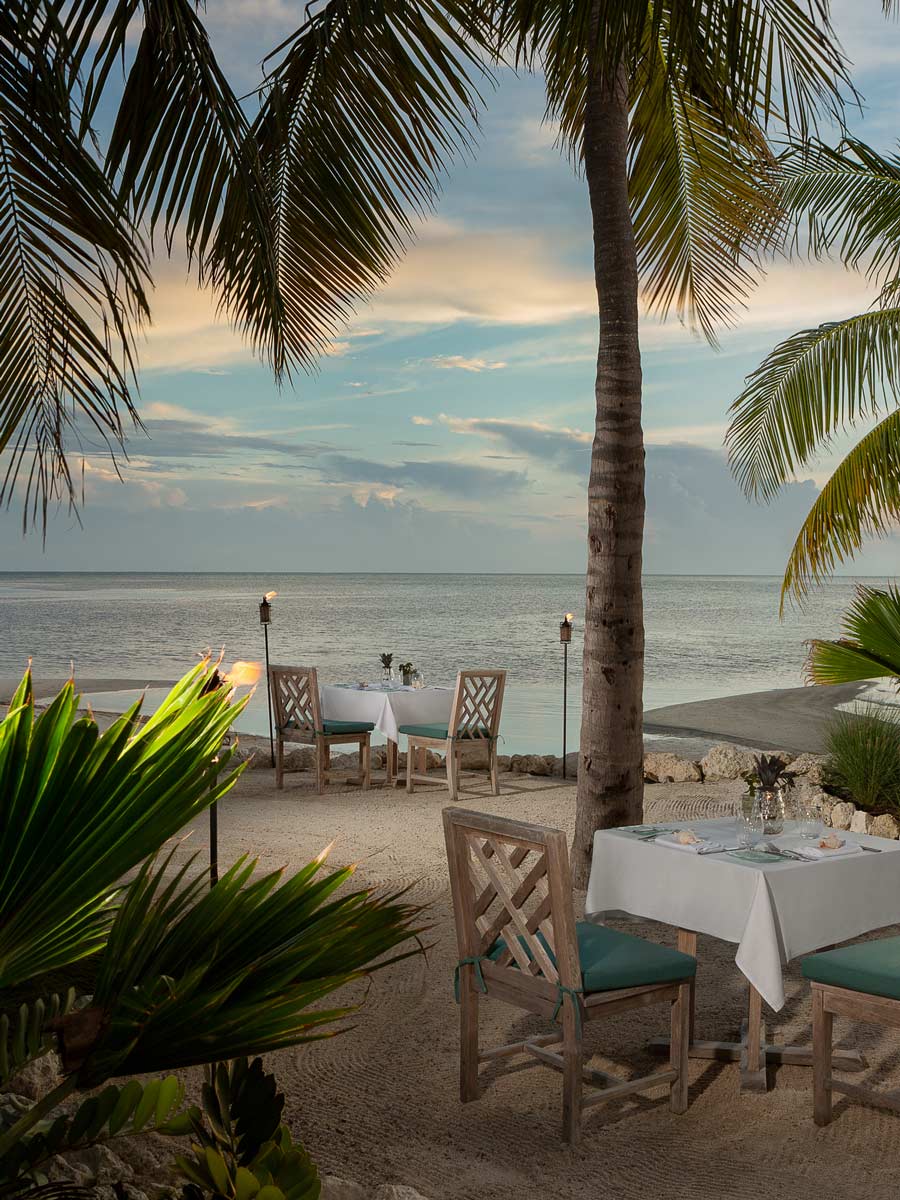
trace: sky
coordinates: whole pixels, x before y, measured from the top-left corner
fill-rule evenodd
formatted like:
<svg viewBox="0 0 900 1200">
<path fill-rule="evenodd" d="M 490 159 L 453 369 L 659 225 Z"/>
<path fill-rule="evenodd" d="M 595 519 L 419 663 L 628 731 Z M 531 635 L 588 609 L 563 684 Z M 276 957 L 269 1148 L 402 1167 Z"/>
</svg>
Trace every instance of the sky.
<svg viewBox="0 0 900 1200">
<path fill-rule="evenodd" d="M 142 343 L 139 408 L 148 432 L 131 435 L 121 479 L 102 453 L 87 456 L 81 522 L 63 509 L 52 518 L 47 538 L 23 533 L 16 508 L 0 516 L 0 562 L 5 570 L 583 571 L 585 563 L 586 485 L 593 422 L 597 321 L 586 187 L 554 145 L 554 130 L 544 124 L 542 80 L 508 73 L 489 96 L 476 155 L 451 169 L 437 207 L 388 283 L 340 333 L 316 372 L 280 389 L 176 261 L 156 260 L 153 323 Z M 873 295 L 865 280 L 833 263 L 774 262 L 735 329 L 723 331 L 718 352 L 677 323 L 645 318 L 642 335 L 647 472 L 646 572 L 780 574 L 797 529 L 846 440 L 767 507 L 747 502 L 732 479 L 722 448 L 727 410 L 747 375 L 779 340 L 795 330 L 862 310 Z M 900 27 L 883 19 L 879 0 L 839 0 L 834 19 L 867 106 L 855 130 L 881 149 L 893 147 L 900 106 L 896 88 Z M 283 0 L 211 0 L 204 18 L 221 62 L 239 92 L 258 82 L 260 60 L 297 22 L 303 6 Z M 898 546 L 893 539 L 868 549 L 852 569 L 857 573 L 894 574 Z"/>
</svg>

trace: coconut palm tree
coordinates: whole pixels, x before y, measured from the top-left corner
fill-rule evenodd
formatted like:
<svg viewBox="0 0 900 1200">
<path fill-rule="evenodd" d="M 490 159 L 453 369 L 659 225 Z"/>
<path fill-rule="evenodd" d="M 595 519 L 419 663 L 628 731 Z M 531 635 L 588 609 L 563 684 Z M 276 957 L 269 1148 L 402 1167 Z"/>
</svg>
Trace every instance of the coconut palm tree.
<svg viewBox="0 0 900 1200">
<path fill-rule="evenodd" d="M 857 140 L 847 139 L 836 150 L 816 144 L 788 152 L 778 184 L 785 204 L 796 221 L 808 217 L 811 250 L 820 255 L 836 250 L 847 265 L 864 271 L 881 286 L 877 300 L 868 311 L 797 332 L 776 346 L 751 376 L 732 407 L 733 418 L 727 436 L 734 472 L 748 496 L 768 500 L 818 455 L 841 430 L 864 427 L 863 436 L 837 466 L 816 499 L 797 536 L 785 570 L 781 598 L 801 600 L 808 589 L 857 552 L 868 538 L 890 532 L 900 514 L 900 227 L 900 156 L 880 154 Z"/>
<path fill-rule="evenodd" d="M 885 589 L 860 587 L 854 600 L 843 619 L 843 636 L 836 640 L 811 640 L 807 669 L 811 682 L 824 685 L 834 685 L 876 678 L 890 679 L 900 689 L 900 590 L 893 585 Z"/>
<path fill-rule="evenodd" d="M 439 175 L 454 152 L 467 144 L 485 72 L 501 63 L 544 70 L 550 118 L 559 121 L 562 144 L 586 179 L 591 204 L 600 327 L 588 512 L 588 551 L 583 710 L 574 868 L 579 882 L 586 877 L 594 828 L 639 819 L 641 811 L 643 640 L 641 572 L 644 500 L 639 293 L 661 314 L 678 313 L 713 341 L 715 327 L 735 314 L 753 283 L 756 247 L 771 235 L 776 211 L 759 178 L 772 162 L 764 131 L 771 121 L 786 122 L 802 135 L 810 118 L 836 105 L 845 67 L 830 31 L 826 0 L 574 0 L 566 6 L 549 0 L 381 0 L 324 0 L 271 57 L 256 117 L 248 121 L 217 65 L 190 0 L 76 0 L 63 18 L 49 0 L 14 0 L 13 9 L 45 14 L 36 26 L 61 39 L 62 74 L 84 81 L 78 129 L 90 123 L 121 54 L 130 65 L 104 165 L 124 211 L 187 241 L 188 252 L 232 319 L 281 376 L 312 361 L 358 298 L 384 279 L 410 236 L 412 216 L 432 204 Z M 125 47 L 126 29 L 139 13 L 144 27 L 132 57 Z M 106 432 L 118 436 L 107 405 Z"/>
</svg>

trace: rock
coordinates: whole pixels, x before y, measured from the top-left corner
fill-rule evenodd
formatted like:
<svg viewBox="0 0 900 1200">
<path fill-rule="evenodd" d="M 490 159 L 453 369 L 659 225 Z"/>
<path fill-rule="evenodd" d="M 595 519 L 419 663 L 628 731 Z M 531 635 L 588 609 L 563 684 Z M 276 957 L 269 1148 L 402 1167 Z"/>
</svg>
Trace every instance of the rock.
<svg viewBox="0 0 900 1200">
<path fill-rule="evenodd" d="M 879 814 L 872 819 L 868 832 L 874 836 L 879 837 L 887 838 L 895 840 L 900 838 L 900 821 L 891 814 Z"/>
<path fill-rule="evenodd" d="M 114 1184 L 133 1179 L 134 1173 L 131 1167 L 121 1159 L 107 1146 L 101 1143 L 71 1153 L 66 1156 L 71 1165 L 88 1173 L 99 1184 L 109 1183 Z"/>
<path fill-rule="evenodd" d="M 315 753 L 314 748 L 306 748 L 286 750 L 284 761 L 285 771 L 309 771 L 315 769 Z"/>
<path fill-rule="evenodd" d="M 357 1183 L 332 1176 L 324 1176 L 321 1181 L 322 1185 L 320 1196 L 320 1200 L 369 1200 L 369 1194 L 363 1186 Z"/>
<path fill-rule="evenodd" d="M 851 827 L 851 823 L 856 810 L 855 805 L 850 802 L 839 802 L 833 805 L 831 812 L 831 824 L 833 828 L 840 830 L 849 830 Z"/>
<path fill-rule="evenodd" d="M 60 1062 L 56 1053 L 49 1053 L 32 1061 L 17 1075 L 9 1081 L 4 1090 L 16 1093 L 34 1101 L 53 1089 L 59 1081 Z"/>
<path fill-rule="evenodd" d="M 759 752 L 748 748 L 726 743 L 718 743 L 710 749 L 700 762 L 700 766 L 704 779 L 711 781 L 737 779 L 754 770 L 755 758 Z"/>
<path fill-rule="evenodd" d="M 499 772 L 508 772 L 511 770 L 510 761 L 510 756 L 506 755 L 497 755 L 497 766 Z"/>
<path fill-rule="evenodd" d="M 653 752 L 644 755 L 643 777 L 646 782 L 700 782 L 704 778 L 699 763 L 681 757 L 673 753 Z"/>
<path fill-rule="evenodd" d="M 872 815 L 862 810 L 857 809 L 852 816 L 850 826 L 850 831 L 857 833 L 865 834 L 869 832 L 873 819 Z"/>
<path fill-rule="evenodd" d="M 510 762 L 510 770 L 515 773 L 545 776 L 552 774 L 555 761 L 555 755 L 512 755 Z"/>
<path fill-rule="evenodd" d="M 802 753 L 790 762 L 786 769 L 792 774 L 805 777 L 812 784 L 820 785 L 823 781 L 823 772 L 828 760 L 827 756 L 809 753 Z"/>
<path fill-rule="evenodd" d="M 566 780 L 577 781 L 578 762 L 579 756 L 578 752 L 569 752 L 566 756 L 565 760 L 566 768 Z M 558 778 L 562 778 L 562 757 L 554 757 L 554 762 L 552 770 L 552 774 Z"/>
</svg>

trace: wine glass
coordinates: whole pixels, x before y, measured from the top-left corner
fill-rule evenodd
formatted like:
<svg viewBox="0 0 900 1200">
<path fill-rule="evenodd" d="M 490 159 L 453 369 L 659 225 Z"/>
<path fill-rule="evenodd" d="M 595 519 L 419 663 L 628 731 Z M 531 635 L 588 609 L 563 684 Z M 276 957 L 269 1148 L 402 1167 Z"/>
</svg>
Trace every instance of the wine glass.
<svg viewBox="0 0 900 1200">
<path fill-rule="evenodd" d="M 815 805 L 808 801 L 802 801 L 798 806 L 797 812 L 798 824 L 798 832 L 802 838 L 811 840 L 819 837 L 822 831 L 821 815 Z"/>
</svg>

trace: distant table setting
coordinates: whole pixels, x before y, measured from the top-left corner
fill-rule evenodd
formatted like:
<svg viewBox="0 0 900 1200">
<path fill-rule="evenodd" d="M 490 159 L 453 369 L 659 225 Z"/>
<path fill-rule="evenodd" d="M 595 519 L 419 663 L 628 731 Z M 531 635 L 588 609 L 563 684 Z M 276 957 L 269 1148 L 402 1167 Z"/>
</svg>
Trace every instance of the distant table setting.
<svg viewBox="0 0 900 1200">
<path fill-rule="evenodd" d="M 387 740 L 387 779 L 391 781 L 396 777 L 399 725 L 417 725 L 445 724 L 449 721 L 454 692 L 451 687 L 409 685 L 393 682 L 322 685 L 320 691 L 323 716 L 326 720 L 371 722 Z"/>
<path fill-rule="evenodd" d="M 811 1064 L 809 1048 L 767 1045 L 762 1017 L 762 999 L 776 1012 L 785 1005 L 783 966 L 794 958 L 900 922 L 900 842 L 831 829 L 814 838 L 803 837 L 791 829 L 754 847 L 741 846 L 734 819 L 725 819 L 598 830 L 594 836 L 592 865 L 585 907 L 588 916 L 619 911 L 678 927 L 678 948 L 694 955 L 698 931 L 738 945 L 734 961 L 750 984 L 749 1012 L 740 1043 L 692 1041 L 692 1057 L 741 1059 L 743 1087 L 765 1088 L 766 1061 Z M 862 1062 L 852 1051 L 835 1051 L 845 1057 L 844 1067 Z"/>
</svg>

